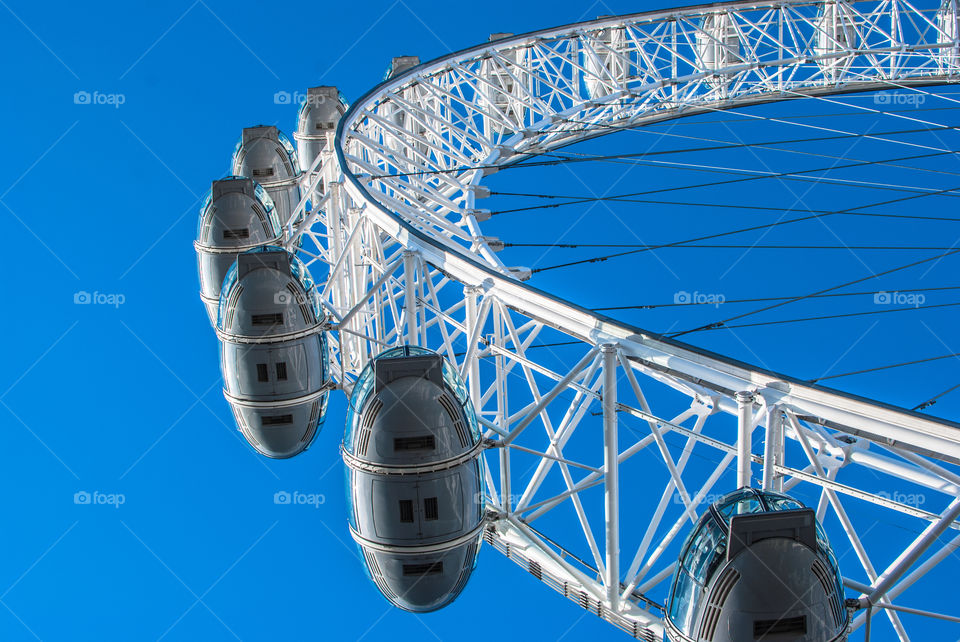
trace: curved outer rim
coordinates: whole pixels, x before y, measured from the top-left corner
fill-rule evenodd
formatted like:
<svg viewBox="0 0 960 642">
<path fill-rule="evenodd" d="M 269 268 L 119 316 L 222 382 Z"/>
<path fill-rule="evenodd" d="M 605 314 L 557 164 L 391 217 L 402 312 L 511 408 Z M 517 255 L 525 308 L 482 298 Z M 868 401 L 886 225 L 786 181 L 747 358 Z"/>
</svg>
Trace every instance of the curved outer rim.
<svg viewBox="0 0 960 642">
<path fill-rule="evenodd" d="M 350 170 L 344 148 L 348 127 L 377 98 L 402 85 L 419 72 L 439 70 L 450 60 L 490 50 L 518 45 L 538 37 L 567 33 L 605 24 L 614 25 L 631 20 L 648 20 L 701 12 L 711 7 L 738 10 L 786 6 L 816 6 L 821 2 L 799 2 L 737 2 L 654 11 L 602 19 L 531 32 L 462 50 L 422 64 L 376 86 L 355 102 L 341 119 L 336 130 L 334 147 L 341 174 L 351 195 L 364 204 L 376 224 L 406 247 L 420 251 L 424 259 L 464 285 L 485 286 L 510 307 L 536 320 L 557 319 L 544 322 L 588 343 L 616 342 L 634 361 L 653 358 L 674 368 L 688 370 L 697 383 L 725 394 L 746 389 L 759 389 L 768 400 L 779 404 L 797 402 L 798 407 L 814 410 L 841 430 L 861 417 L 880 424 L 888 434 L 882 436 L 881 441 L 908 446 L 922 453 L 960 462 L 960 446 L 955 430 L 960 429 L 960 424 L 804 381 L 701 349 L 587 310 L 578 305 L 512 279 L 441 241 L 413 227 L 409 222 L 380 203 Z M 927 76 L 916 81 L 898 79 L 899 84 L 939 85 L 946 79 Z M 911 439 L 919 434 L 945 447 L 925 448 L 916 446 Z M 889 87 L 889 83 L 864 83 L 859 91 Z M 851 430 L 856 433 L 874 436 L 869 431 Z M 839 93 L 828 87 L 822 93 Z M 772 95 L 768 102 L 783 99 Z M 519 154 L 515 161 L 530 155 Z M 842 410 L 836 406 L 844 401 Z"/>
</svg>

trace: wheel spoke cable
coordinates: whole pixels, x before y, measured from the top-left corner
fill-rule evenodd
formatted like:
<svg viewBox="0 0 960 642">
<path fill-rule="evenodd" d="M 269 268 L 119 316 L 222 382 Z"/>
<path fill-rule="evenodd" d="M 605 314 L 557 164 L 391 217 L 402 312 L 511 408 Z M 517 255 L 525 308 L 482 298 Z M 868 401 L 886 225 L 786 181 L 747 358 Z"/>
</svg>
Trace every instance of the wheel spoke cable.
<svg viewBox="0 0 960 642">
<path fill-rule="evenodd" d="M 809 296 L 810 299 L 860 296 L 874 296 L 887 294 L 891 292 L 904 293 L 911 293 L 954 290 L 960 290 L 960 286 L 941 286 L 943 287 L 919 288 L 902 288 L 886 290 L 867 291 L 821 294 Z M 657 304 L 641 304 L 621 306 L 611 306 L 591 308 L 595 312 L 638 309 L 653 309 L 669 307 L 684 307 L 706 305 L 716 305 L 716 302 L 708 302 L 690 301 L 688 302 L 680 302 Z M 762 297 L 738 299 L 727 299 L 723 301 L 724 305 L 728 304 L 787 300 L 797 298 L 793 296 L 781 296 L 777 297 Z"/>
</svg>

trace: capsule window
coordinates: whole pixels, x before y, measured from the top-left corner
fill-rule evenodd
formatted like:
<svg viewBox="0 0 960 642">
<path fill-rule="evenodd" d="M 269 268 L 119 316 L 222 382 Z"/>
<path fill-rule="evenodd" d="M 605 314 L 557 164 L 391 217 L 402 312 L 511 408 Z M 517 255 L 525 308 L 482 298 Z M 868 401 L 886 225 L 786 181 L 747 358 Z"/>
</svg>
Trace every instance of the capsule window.
<svg viewBox="0 0 960 642">
<path fill-rule="evenodd" d="M 239 228 L 235 229 L 223 229 L 223 240 L 229 240 L 246 239 L 250 237 L 249 228 Z"/>
<path fill-rule="evenodd" d="M 433 450 L 436 448 L 434 435 L 430 434 L 411 437 L 394 438 L 394 448 L 395 452 L 410 451 Z"/>
<path fill-rule="evenodd" d="M 438 497 L 429 497 L 424 499 L 424 520 L 438 520 Z"/>
<path fill-rule="evenodd" d="M 287 366 L 286 362 L 276 362 L 276 376 L 278 381 L 287 381 Z"/>
<path fill-rule="evenodd" d="M 783 618 L 775 620 L 754 620 L 754 639 L 761 639 L 771 635 L 786 634 L 798 634 L 805 635 L 807 632 L 807 627 L 806 616 L 803 615 L 795 617 Z"/>
<path fill-rule="evenodd" d="M 284 414 L 286 415 L 268 416 L 263 416 L 261 419 L 261 425 L 265 427 L 270 426 L 288 425 L 293 423 L 293 414 Z"/>
<path fill-rule="evenodd" d="M 257 326 L 265 326 L 282 325 L 284 322 L 283 313 L 269 313 L 267 314 L 255 314 L 251 316 L 252 325 Z"/>
<path fill-rule="evenodd" d="M 268 382 L 268 371 L 267 364 L 263 363 L 257 363 L 257 374 L 258 382 Z"/>
<path fill-rule="evenodd" d="M 402 571 L 403 576 L 416 576 L 437 575 L 443 573 L 443 561 L 438 561 L 420 564 L 403 564 Z"/>
<path fill-rule="evenodd" d="M 411 523 L 414 521 L 413 510 L 413 500 L 399 500 L 400 522 L 405 523 Z"/>
</svg>

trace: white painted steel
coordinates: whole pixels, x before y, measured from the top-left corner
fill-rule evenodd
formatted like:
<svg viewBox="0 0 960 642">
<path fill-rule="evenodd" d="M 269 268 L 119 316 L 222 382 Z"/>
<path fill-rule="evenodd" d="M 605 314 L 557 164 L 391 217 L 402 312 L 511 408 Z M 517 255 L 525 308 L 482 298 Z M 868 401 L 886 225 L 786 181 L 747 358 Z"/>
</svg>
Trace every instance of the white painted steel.
<svg viewBox="0 0 960 642">
<path fill-rule="evenodd" d="M 516 36 L 506 36 L 410 69 L 377 86 L 352 106 L 302 182 L 315 208 L 288 232 L 288 248 L 301 236 L 310 238 L 317 251 L 304 259 L 332 266 L 324 302 L 331 313 L 335 379 L 346 391 L 368 360 L 387 346 L 416 342 L 446 354 L 464 374 L 489 445 L 500 447 L 499 457 L 486 457 L 485 477 L 492 513 L 484 538 L 561 593 L 639 639 L 658 640 L 663 630 L 655 601 L 637 592 L 663 586 L 675 561 L 667 555 L 719 483 L 739 451 L 740 482 L 749 482 L 751 463 L 763 466 L 763 487 L 778 489 L 806 484 L 823 490 L 822 508 L 839 516 L 874 593 L 879 578 L 842 502 L 868 502 L 880 514 L 913 520 L 916 531 L 957 527 L 942 507 L 956 492 L 960 460 L 960 425 L 829 389 L 700 350 L 586 310 L 522 282 L 498 259 L 496 243 L 480 229 L 489 214 L 476 203 L 490 193 L 480 182 L 505 165 L 611 131 L 691 115 L 800 97 L 942 84 L 959 80 L 955 2 L 925 9 L 906 2 L 737 2 L 608 18 Z M 643 451 L 663 460 L 664 473 L 647 469 L 642 494 L 623 480 L 632 457 Z M 573 457 L 563 449 L 600 408 L 603 429 L 589 433 L 600 449 Z M 650 432 L 625 445 L 617 439 L 617 416 L 637 418 Z M 918 484 L 930 492 L 932 510 L 918 509 L 890 494 Z M 686 465 L 694 447 L 720 460 L 705 480 Z M 652 515 L 645 533 L 617 532 L 625 510 Z M 892 600 L 902 585 L 915 582 L 945 557 L 934 555 L 885 593 Z M 562 368 L 552 351 L 531 347 L 560 334 L 576 346 L 565 348 Z M 529 525 L 549 514 L 555 525 L 562 504 L 574 508 L 550 536 Z M 745 440 L 764 421 L 764 455 L 753 454 Z M 578 561 L 567 543 L 579 533 L 592 561 Z M 905 546 L 903 559 L 914 563 L 930 541 Z M 870 470 L 888 486 L 867 485 L 855 470 Z M 676 462 L 664 435 L 687 442 Z M 618 396 L 612 373 L 620 366 L 628 376 Z M 626 545 L 632 562 L 623 576 L 618 553 Z M 606 501 L 591 503 L 589 492 L 603 484 Z M 322 176 L 323 194 L 307 185 L 310 176 Z M 685 398 L 685 407 L 663 402 L 668 393 Z M 894 611 L 885 610 L 900 636 L 906 635 Z M 593 529 L 606 535 L 601 555 Z M 603 453 L 604 463 L 576 461 Z M 909 570 L 904 564 L 888 577 L 897 579 Z M 752 403 L 738 403 L 737 393 L 749 393 Z"/>
</svg>

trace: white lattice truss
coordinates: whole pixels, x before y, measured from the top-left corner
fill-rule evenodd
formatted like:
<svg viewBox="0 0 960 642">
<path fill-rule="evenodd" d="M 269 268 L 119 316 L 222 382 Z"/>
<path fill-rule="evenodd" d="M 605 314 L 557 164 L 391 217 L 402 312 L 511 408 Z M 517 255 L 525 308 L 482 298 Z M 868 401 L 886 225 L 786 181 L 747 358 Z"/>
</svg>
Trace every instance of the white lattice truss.
<svg viewBox="0 0 960 642">
<path fill-rule="evenodd" d="M 662 637 L 662 605 L 674 562 L 662 553 L 688 530 L 712 494 L 732 490 L 727 471 L 734 466 L 738 483 L 785 491 L 801 484 L 820 489 L 819 518 L 835 513 L 854 554 L 841 561 L 848 589 L 865 605 L 881 606 L 901 640 L 909 639 L 898 612 L 917 612 L 892 601 L 960 546 L 960 532 L 945 544 L 937 539 L 947 529 L 959 530 L 960 438 L 959 425 L 837 392 L 727 359 L 587 311 L 516 280 L 481 234 L 480 180 L 503 166 L 609 131 L 705 112 L 808 96 L 919 87 L 957 81 L 959 71 L 955 5 L 921 11 L 905 1 L 838 3 L 733 3 L 609 18 L 495 41 L 421 65 L 378 86 L 352 106 L 322 154 L 304 176 L 303 223 L 287 225 L 287 244 L 311 262 L 316 275 L 330 274 L 322 295 L 331 317 L 334 381 L 347 391 L 366 361 L 385 348 L 405 343 L 430 346 L 458 365 L 466 379 L 488 440 L 486 483 L 491 516 L 485 539 L 550 586 L 639 639 Z M 856 529 L 846 509 L 854 502 L 911 530 L 894 560 L 872 558 L 866 524 Z M 582 342 L 576 364 L 534 344 L 553 341 Z M 621 510 L 649 519 L 649 527 L 620 534 Z M 919 489 L 930 499 L 921 505 L 899 489 Z M 689 462 L 697 454 L 712 460 L 712 472 Z M 678 458 L 668 449 L 667 437 L 685 442 Z M 892 535 L 882 528 L 869 533 L 889 547 Z M 580 459 L 575 462 L 564 449 L 573 438 Z M 852 630 L 864 625 L 865 611 L 853 618 Z M 588 552 L 583 561 L 569 552 L 576 547 Z"/>
</svg>

